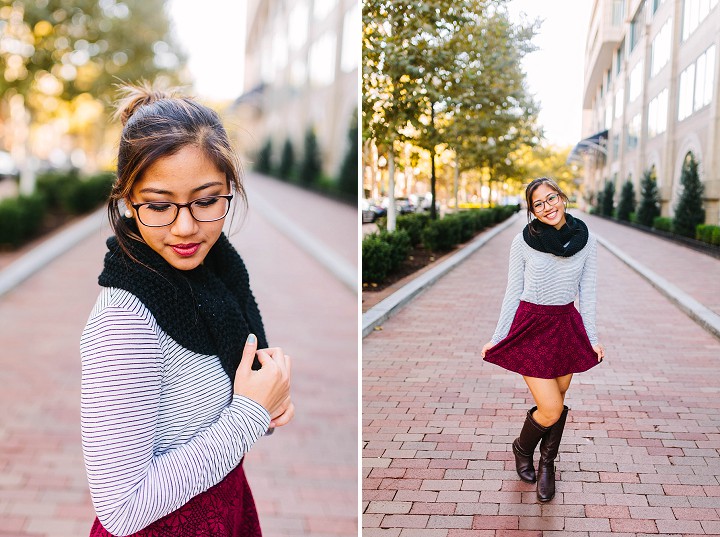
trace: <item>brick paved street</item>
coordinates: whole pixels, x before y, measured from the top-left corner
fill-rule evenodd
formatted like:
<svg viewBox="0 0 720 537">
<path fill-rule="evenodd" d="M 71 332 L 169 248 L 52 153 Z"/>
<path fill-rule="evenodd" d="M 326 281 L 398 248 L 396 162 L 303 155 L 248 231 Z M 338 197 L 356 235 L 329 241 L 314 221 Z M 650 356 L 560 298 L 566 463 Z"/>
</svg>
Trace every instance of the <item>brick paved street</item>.
<svg viewBox="0 0 720 537">
<path fill-rule="evenodd" d="M 517 434 L 532 399 L 521 377 L 479 359 L 479 349 L 492 336 L 504 293 L 510 241 L 525 223 L 522 217 L 370 335 L 363 342 L 363 537 L 425 537 L 546 536 L 579 537 L 665 535 L 720 535 L 720 341 L 704 331 L 647 282 L 603 248 L 599 246 L 598 331 L 607 353 L 604 363 L 590 371 L 575 376 L 566 401 L 571 409 L 559 455 L 556 499 L 545 505 L 537 503 L 534 485 L 521 482 L 515 472 L 510 443 Z M 663 265 L 663 276 L 680 286 L 684 277 L 680 262 Z M 644 248 L 623 228 L 622 250 L 631 255 Z M 720 260 L 707 263 L 715 282 L 720 274 Z"/>
<path fill-rule="evenodd" d="M 282 346 L 293 358 L 293 397 L 298 410 L 295 421 L 270 437 L 262 438 L 247 457 L 245 467 L 256 499 L 263 529 L 267 536 L 357 536 L 357 366 L 357 297 L 317 263 L 267 223 L 271 216 L 252 211 L 252 194 L 261 194 L 280 211 L 295 198 L 314 214 L 327 214 L 336 229 L 354 229 L 350 238 L 339 232 L 318 231 L 318 238 L 342 256 L 357 235 L 357 209 L 296 191 L 292 187 L 252 177 L 248 182 L 251 212 L 239 232 L 231 238 L 248 265 L 253 289 L 263 314 L 270 344 Z M 0 299 L 0 404 L 4 410 L 0 426 L 0 537 L 81 537 L 88 534 L 94 514 L 88 493 L 80 443 L 79 422 L 80 372 L 79 337 L 98 292 L 97 279 L 102 263 L 107 228 L 69 251 Z M 314 233 L 317 222 L 289 210 L 299 227 Z"/>
</svg>

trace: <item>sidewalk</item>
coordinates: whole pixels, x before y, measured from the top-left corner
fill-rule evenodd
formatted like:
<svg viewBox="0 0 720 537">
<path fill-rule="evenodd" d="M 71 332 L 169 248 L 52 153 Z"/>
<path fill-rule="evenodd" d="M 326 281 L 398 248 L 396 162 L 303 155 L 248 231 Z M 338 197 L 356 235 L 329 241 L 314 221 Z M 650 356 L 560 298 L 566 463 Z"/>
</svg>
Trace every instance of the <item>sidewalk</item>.
<svg viewBox="0 0 720 537">
<path fill-rule="evenodd" d="M 606 349 L 606 360 L 592 371 L 576 375 L 566 401 L 571 409 L 558 463 L 557 498 L 543 506 L 536 501 L 534 485 L 523 483 L 516 476 L 510 444 L 519 431 L 525 412 L 534 403 L 521 377 L 481 360 L 478 352 L 494 331 L 506 284 L 509 247 L 513 236 L 525 225 L 522 219 L 492 240 L 363 341 L 363 536 L 418 537 L 552 536 L 579 537 L 662 535 L 720 535 L 720 376 L 720 342 L 696 324 L 653 287 L 604 248 L 599 246 L 598 333 Z M 602 235 L 601 229 L 588 219 L 590 229 Z M 633 255 L 632 243 L 622 249 Z"/>
<path fill-rule="evenodd" d="M 253 210 L 252 197 L 261 191 L 252 177 L 248 181 L 250 212 L 237 235 L 230 236 L 246 262 L 271 344 L 283 347 L 293 358 L 293 397 L 297 410 L 295 422 L 260 440 L 248 455 L 245 465 L 266 536 L 353 536 L 357 534 L 357 300 L 355 294 L 267 222 L 272 215 Z M 79 426 L 80 335 L 99 290 L 97 283 L 109 231 L 106 227 L 64 254 L 0 299 L 0 403 L 4 413 L 0 426 L 0 537 L 73 537 L 87 535 L 94 517 L 82 457 Z M 337 206 L 338 227 L 356 224 L 356 209 Z M 299 227 L 314 233 L 313 223 L 294 215 Z M 282 203 L 292 203 L 294 193 L 283 190 Z M 277 211 L 285 210 L 277 199 L 268 199 Z M 323 238 L 330 249 L 341 239 Z M 304 198 L 302 203 L 313 209 L 312 201 Z M 324 207 L 328 200 L 322 199 L 317 204 Z"/>
</svg>

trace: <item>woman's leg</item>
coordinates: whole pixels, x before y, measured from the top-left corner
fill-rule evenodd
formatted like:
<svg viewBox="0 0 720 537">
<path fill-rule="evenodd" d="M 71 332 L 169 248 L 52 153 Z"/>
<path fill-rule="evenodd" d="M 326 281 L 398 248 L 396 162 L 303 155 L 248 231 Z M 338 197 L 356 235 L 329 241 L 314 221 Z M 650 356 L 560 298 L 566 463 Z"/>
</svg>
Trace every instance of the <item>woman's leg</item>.
<svg viewBox="0 0 720 537">
<path fill-rule="evenodd" d="M 563 380 L 562 386 L 565 390 L 561 390 L 560 379 L 566 379 L 568 375 L 556 379 L 545 379 L 523 376 L 523 378 L 528 386 L 537 406 L 537 410 L 533 416 L 536 422 L 545 427 L 550 427 L 559 419 L 563 411 L 564 405 L 564 395 L 569 385 L 571 379 Z"/>
</svg>

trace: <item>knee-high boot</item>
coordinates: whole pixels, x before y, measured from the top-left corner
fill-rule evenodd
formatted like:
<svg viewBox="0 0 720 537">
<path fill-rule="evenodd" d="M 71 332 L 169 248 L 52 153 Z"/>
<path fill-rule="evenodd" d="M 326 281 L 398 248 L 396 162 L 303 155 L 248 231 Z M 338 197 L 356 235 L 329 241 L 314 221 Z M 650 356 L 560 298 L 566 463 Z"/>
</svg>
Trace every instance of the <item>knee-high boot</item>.
<svg viewBox="0 0 720 537">
<path fill-rule="evenodd" d="M 555 468 L 554 463 L 557 456 L 562 437 L 569 408 L 565 406 L 558 421 L 550 427 L 548 431 L 543 437 L 540 444 L 540 459 L 538 464 L 537 479 L 537 496 L 539 501 L 544 502 L 552 500 L 555 494 Z"/>
<path fill-rule="evenodd" d="M 536 446 L 540 440 L 550 429 L 541 425 L 534 420 L 532 414 L 537 408 L 536 406 L 527 412 L 526 418 L 521 431 L 520 436 L 513 441 L 512 446 L 515 457 L 517 473 L 522 480 L 533 484 L 536 480 L 536 474 L 533 461 L 533 457 Z"/>
</svg>

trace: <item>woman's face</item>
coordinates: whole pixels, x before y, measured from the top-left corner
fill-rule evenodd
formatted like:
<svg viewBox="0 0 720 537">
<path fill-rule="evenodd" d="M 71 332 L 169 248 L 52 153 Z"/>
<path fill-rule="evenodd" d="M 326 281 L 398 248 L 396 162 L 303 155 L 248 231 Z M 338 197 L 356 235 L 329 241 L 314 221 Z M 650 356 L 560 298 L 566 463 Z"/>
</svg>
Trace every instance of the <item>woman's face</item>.
<svg viewBox="0 0 720 537">
<path fill-rule="evenodd" d="M 160 158 L 148 167 L 141 177 L 133 186 L 129 203 L 164 202 L 188 203 L 205 197 L 230 194 L 229 185 L 224 173 L 219 170 L 205 155 L 200 149 L 194 146 L 186 146 L 174 154 Z M 221 234 L 225 218 L 210 222 L 199 222 L 192 216 L 188 207 L 182 207 L 173 223 L 162 227 L 148 227 L 141 222 L 135 209 L 132 210 L 142 237 L 146 243 L 172 266 L 180 270 L 190 270 L 199 266 Z M 172 212 L 175 208 L 158 204 L 143 211 L 156 210 L 157 214 L 162 214 L 161 209 Z M 156 218 L 156 213 L 148 213 L 152 218 Z"/>
<path fill-rule="evenodd" d="M 532 206 L 533 214 L 542 222 L 559 229 L 566 223 L 565 212 L 565 206 L 563 200 L 557 192 L 548 185 L 543 183 L 534 190 L 532 197 Z M 551 204 L 555 201 L 555 205 Z"/>
</svg>

